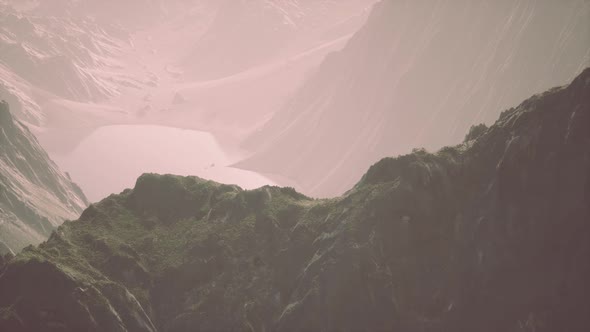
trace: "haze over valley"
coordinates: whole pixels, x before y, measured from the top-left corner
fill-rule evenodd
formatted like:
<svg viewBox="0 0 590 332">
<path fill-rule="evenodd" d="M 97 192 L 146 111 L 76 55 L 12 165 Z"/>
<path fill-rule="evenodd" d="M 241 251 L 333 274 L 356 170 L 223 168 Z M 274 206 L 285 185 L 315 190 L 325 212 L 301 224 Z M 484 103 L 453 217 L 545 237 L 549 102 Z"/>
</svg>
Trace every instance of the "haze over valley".
<svg viewBox="0 0 590 332">
<path fill-rule="evenodd" d="M 132 185 L 141 172 L 137 171 L 108 178 L 113 172 L 104 172 L 99 180 L 91 169 L 109 169 L 115 150 L 94 159 L 94 167 L 86 166 L 83 148 L 96 152 L 105 150 L 91 142 L 107 147 L 123 146 L 130 151 L 143 149 L 141 140 L 131 137 L 104 137 L 98 128 L 117 125 L 140 126 L 135 131 L 154 130 L 150 135 L 173 145 L 179 144 L 188 146 L 189 142 L 174 141 L 179 131 L 154 126 L 195 130 L 195 137 L 214 136 L 214 144 L 204 137 L 199 144 L 211 147 L 191 154 L 170 154 L 166 145 L 154 145 L 152 154 L 170 156 L 169 167 L 162 167 L 164 160 L 147 159 L 139 163 L 130 158 L 117 159 L 120 165 L 160 172 L 184 173 L 196 163 L 227 167 L 249 154 L 240 147 L 242 140 L 271 117 L 329 52 L 342 48 L 348 39 L 364 22 L 373 1 L 259 1 L 128 1 L 116 15 L 107 14 L 118 2 L 72 1 L 4 1 L 0 18 L 0 68 L 1 74 L 0 96 L 11 104 L 16 117 L 28 125 L 51 156 L 80 183 L 93 202 Z M 227 180 L 249 187 L 253 184 L 271 184 L 275 182 L 247 171 L 229 170 Z M 204 175 L 201 164 L 189 173 Z"/>
<path fill-rule="evenodd" d="M 307 332 L 527 332 L 590 332 L 590 0 L 0 0 L 0 331 L 23 332 L 184 332 L 192 331 Z"/>
</svg>

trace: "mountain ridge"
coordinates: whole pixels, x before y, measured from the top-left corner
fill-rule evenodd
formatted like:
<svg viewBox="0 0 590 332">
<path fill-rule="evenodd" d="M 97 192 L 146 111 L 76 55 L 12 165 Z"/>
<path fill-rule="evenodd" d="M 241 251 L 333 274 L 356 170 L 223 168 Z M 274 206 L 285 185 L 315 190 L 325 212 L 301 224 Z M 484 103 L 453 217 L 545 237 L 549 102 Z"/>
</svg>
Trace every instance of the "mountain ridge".
<svg viewBox="0 0 590 332">
<path fill-rule="evenodd" d="M 28 248 L 0 268 L 0 328 L 16 332 L 42 330 L 65 331 L 181 331 L 196 330 L 219 331 L 237 330 L 268 331 L 483 331 L 585 331 L 590 325 L 590 306 L 586 298 L 590 273 L 590 203 L 590 69 L 586 69 L 569 85 L 536 95 L 502 114 L 495 124 L 476 135 L 468 135 L 466 141 L 431 154 L 421 148 L 400 157 L 383 159 L 371 167 L 356 186 L 339 198 L 313 200 L 289 188 L 265 187 L 250 191 L 193 177 L 147 174 L 138 179 L 135 187 L 89 207 L 77 222 L 66 222 L 43 245 Z"/>
</svg>

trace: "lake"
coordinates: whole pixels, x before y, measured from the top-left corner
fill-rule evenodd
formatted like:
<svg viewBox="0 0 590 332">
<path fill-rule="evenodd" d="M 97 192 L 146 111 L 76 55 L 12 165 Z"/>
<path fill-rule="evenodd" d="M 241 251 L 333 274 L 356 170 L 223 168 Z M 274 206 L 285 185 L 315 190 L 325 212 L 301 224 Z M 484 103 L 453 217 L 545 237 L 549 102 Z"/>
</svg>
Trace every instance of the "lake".
<svg viewBox="0 0 590 332">
<path fill-rule="evenodd" d="M 153 125 L 118 125 L 101 127 L 85 138 L 71 151 L 66 154 L 53 154 L 52 158 L 62 170 L 69 173 L 73 181 L 81 186 L 90 201 L 95 202 L 113 193 L 118 193 L 127 188 L 132 188 L 137 178 L 144 173 L 191 175 L 223 183 L 236 184 L 246 189 L 257 188 L 267 184 L 273 185 L 272 181 L 257 173 L 229 167 L 227 166 L 237 161 L 236 156 L 229 156 L 210 133 Z"/>
</svg>

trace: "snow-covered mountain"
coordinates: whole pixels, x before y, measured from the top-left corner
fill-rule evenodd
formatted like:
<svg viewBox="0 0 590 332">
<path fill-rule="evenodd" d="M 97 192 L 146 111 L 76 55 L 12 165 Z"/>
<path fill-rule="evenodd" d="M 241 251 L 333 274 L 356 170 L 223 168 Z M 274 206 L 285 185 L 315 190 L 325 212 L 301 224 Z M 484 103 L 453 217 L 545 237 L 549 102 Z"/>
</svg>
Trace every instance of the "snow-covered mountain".
<svg viewBox="0 0 590 332">
<path fill-rule="evenodd" d="M 224 0 L 219 2 L 215 17 L 205 33 L 198 41 L 186 60 L 186 65 L 191 68 L 191 74 L 201 80 L 218 78 L 253 67 L 278 58 L 283 58 L 347 35 L 354 32 L 362 23 L 365 17 L 363 10 L 375 1 L 369 0 L 345 0 L 339 1 L 317 0 Z"/>
<path fill-rule="evenodd" d="M 23 12 L 5 5 L 0 13 L 0 97 L 9 101 L 13 107 L 15 115 L 20 119 L 36 126 L 44 126 L 47 121 L 47 111 L 42 108 L 43 104 L 49 100 L 64 99 L 81 102 L 94 102 L 103 101 L 117 94 L 121 84 L 114 75 L 109 75 L 106 69 L 116 67 L 112 60 L 119 52 L 126 36 L 124 31 L 111 27 L 100 26 L 90 20 L 66 17 L 44 16 L 28 11 Z"/>
<path fill-rule="evenodd" d="M 29 244 L 37 244 L 47 239 L 51 232 L 66 219 L 72 220 L 77 218 L 87 205 L 86 198 L 78 186 L 71 181 L 67 175 L 61 172 L 41 147 L 31 132 L 21 123 L 12 118 L 8 104 L 0 100 L 0 250 L 18 251 Z"/>
<path fill-rule="evenodd" d="M 157 20 L 166 14 L 166 10 L 170 3 L 176 4 L 184 1 L 181 0 L 127 0 L 123 1 L 117 0 L 103 0 L 99 1 L 93 0 L 3 0 L 15 8 L 32 12 L 38 15 L 60 17 L 86 17 L 96 21 L 102 24 L 120 24 L 129 27 L 139 28 Z"/>
<path fill-rule="evenodd" d="M 534 92 L 563 84 L 590 64 L 590 2 L 582 0 L 557 1 L 547 0 L 489 1 L 456 0 L 450 1 L 419 1 L 385 0 L 375 6 L 367 23 L 349 42 L 345 49 L 327 57 L 316 74 L 308 80 L 287 105 L 259 132 L 249 139 L 247 146 L 256 153 L 238 166 L 260 172 L 279 174 L 295 181 L 303 192 L 313 195 L 328 196 L 341 193 L 355 183 L 373 160 L 405 152 L 418 145 L 433 149 L 460 141 L 464 132 L 473 124 L 492 121 L 502 111 Z"/>
<path fill-rule="evenodd" d="M 105 122 L 118 123 L 127 121 L 164 122 L 169 125 L 186 125 L 186 109 L 192 111 L 194 122 L 204 122 L 205 117 L 198 115 L 204 108 L 222 114 L 222 122 L 232 117 L 226 114 L 243 113 L 242 108 L 257 110 L 265 108 L 257 114 L 270 112 L 270 107 L 261 107 L 260 95 L 272 100 L 281 100 L 297 86 L 310 69 L 320 63 L 327 52 L 337 50 L 365 20 L 368 6 L 376 0 L 345 0 L 336 2 L 325 0 L 214 0 L 137 0 L 129 1 L 63 0 L 29 1 L 1 0 L 0 5 L 0 94 L 12 104 L 18 118 L 36 126 L 47 127 L 47 114 L 53 110 L 45 104 L 60 99 L 117 108 L 119 112 L 134 116 L 139 113 L 143 119 L 108 118 Z M 219 100 L 218 94 L 237 95 L 241 88 L 260 87 L 257 91 L 245 91 L 249 98 L 238 96 L 239 100 L 250 99 L 252 103 L 241 104 L 238 111 L 235 104 Z M 180 90 L 187 103 L 171 103 Z M 162 118 L 158 113 L 163 110 L 172 110 Z"/>
<path fill-rule="evenodd" d="M 114 125 L 158 125 L 209 132 L 222 141 L 224 149 L 236 151 L 238 142 L 267 120 L 317 67 L 328 53 L 341 49 L 368 16 L 368 7 L 376 0 L 225 0 L 132 0 L 128 1 L 100 0 L 0 0 L 0 99 L 6 99 L 12 106 L 14 115 L 31 129 L 45 149 L 58 163 L 62 160 L 73 160 L 75 165 L 81 165 L 72 154 L 80 143 L 102 127 Z M 88 169 L 70 169 L 67 165 L 59 164 L 65 170 L 70 171 L 76 182 L 85 183 L 76 175 Z M 120 144 L 109 140 L 105 145 Z"/>
<path fill-rule="evenodd" d="M 57 113 L 83 118 L 85 131 L 107 124 L 130 123 L 152 123 L 216 131 L 236 129 L 236 118 L 244 120 L 240 130 L 248 130 L 268 117 L 302 81 L 308 71 L 319 64 L 327 53 L 339 49 L 362 24 L 367 15 L 367 8 L 376 0 L 251 0 L 247 1 L 179 0 L 170 1 L 150 0 L 117 1 L 69 0 L 25 1 L 1 0 L 0 5 L 0 96 L 12 103 L 15 115 L 27 123 L 43 128 L 65 128 L 63 119 L 55 119 Z M 64 106 L 63 100 L 83 103 L 75 107 Z M 66 129 L 78 130 L 67 124 Z"/>
</svg>

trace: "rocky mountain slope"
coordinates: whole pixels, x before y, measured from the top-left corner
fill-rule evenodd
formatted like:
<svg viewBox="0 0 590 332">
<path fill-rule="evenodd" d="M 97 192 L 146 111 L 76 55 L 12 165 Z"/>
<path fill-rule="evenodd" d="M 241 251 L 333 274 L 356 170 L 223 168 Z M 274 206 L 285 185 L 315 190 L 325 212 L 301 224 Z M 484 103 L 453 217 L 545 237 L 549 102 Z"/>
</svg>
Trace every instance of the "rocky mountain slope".
<svg viewBox="0 0 590 332">
<path fill-rule="evenodd" d="M 13 119 L 7 103 L 3 101 L 0 104 L 0 256 L 8 251 L 17 252 L 24 247 L 30 244 L 37 244 L 46 240 L 55 229 L 59 225 L 66 219 L 76 219 L 87 206 L 86 198 L 82 192 L 51 160 L 28 129 L 19 122 Z"/>
<path fill-rule="evenodd" d="M 261 131 L 253 136 L 246 145 L 255 154 L 237 166 L 264 173 L 277 174 L 295 181 L 302 192 L 318 197 L 328 197 L 342 193 L 360 179 L 372 160 L 408 152 L 419 145 L 433 150 L 459 140 L 472 123 L 491 123 L 502 111 L 534 93 L 564 84 L 590 64 L 590 2 L 581 0 L 558 2 L 550 0 L 488 1 L 412 1 L 384 0 L 375 6 L 367 23 L 348 43 L 344 49 L 327 57 L 319 69 Z"/>
<path fill-rule="evenodd" d="M 0 3 L 0 97 L 11 103 L 13 112 L 18 119 L 34 126 L 47 126 L 49 113 L 46 104 L 54 100 L 64 99 L 79 102 L 95 102 L 104 101 L 118 94 L 123 83 L 139 85 L 139 83 L 122 77 L 113 73 L 118 64 L 112 60 L 122 52 L 122 47 L 128 43 L 128 34 L 123 30 L 114 26 L 100 25 L 90 19 L 64 16 L 50 16 L 28 11 L 19 11 L 8 5 Z"/>
<path fill-rule="evenodd" d="M 364 22 L 366 12 L 362 9 L 376 2 L 372 0 L 347 0 L 337 1 L 315 0 L 268 0 L 240 1 L 226 0 L 217 2 L 216 14 L 206 32 L 196 42 L 185 63 L 193 76 L 201 80 L 221 78 L 254 67 L 299 53 L 327 42 L 335 40 L 354 32 Z"/>
<path fill-rule="evenodd" d="M 26 248 L 19 256 L 4 263 L 0 275 L 0 329 L 12 331 L 481 331 L 587 331 L 590 326 L 590 283 L 590 95 L 590 68 L 565 87 L 552 89 L 502 113 L 494 125 L 474 127 L 462 144 L 431 153 L 421 150 L 395 158 L 386 158 L 373 165 L 353 189 L 335 199 L 313 200 L 287 188 L 265 187 L 251 191 L 190 177 L 147 174 L 138 179 L 135 188 L 110 197 L 87 209 L 77 222 L 66 222 L 43 245 Z"/>
</svg>

